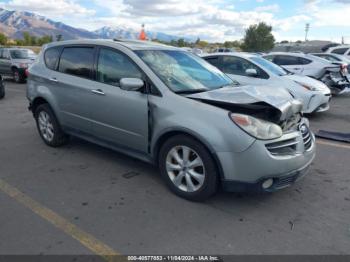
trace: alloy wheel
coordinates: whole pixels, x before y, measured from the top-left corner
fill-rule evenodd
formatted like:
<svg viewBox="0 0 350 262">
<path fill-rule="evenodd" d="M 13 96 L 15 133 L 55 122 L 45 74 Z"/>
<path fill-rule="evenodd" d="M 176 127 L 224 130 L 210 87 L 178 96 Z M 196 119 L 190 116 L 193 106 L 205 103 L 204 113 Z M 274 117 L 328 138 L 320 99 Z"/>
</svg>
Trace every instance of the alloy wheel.
<svg viewBox="0 0 350 262">
<path fill-rule="evenodd" d="M 40 111 L 39 115 L 38 116 L 38 122 L 40 131 L 43 137 L 46 141 L 50 142 L 53 140 L 54 136 L 54 128 L 50 117 L 48 113 L 44 111 Z"/>
<path fill-rule="evenodd" d="M 205 168 L 202 160 L 200 156 L 192 149 L 186 146 L 176 146 L 170 150 L 166 158 L 166 167 L 167 173 L 170 179 L 177 188 L 185 192 L 196 192 L 201 188 L 204 183 L 205 177 Z"/>
</svg>

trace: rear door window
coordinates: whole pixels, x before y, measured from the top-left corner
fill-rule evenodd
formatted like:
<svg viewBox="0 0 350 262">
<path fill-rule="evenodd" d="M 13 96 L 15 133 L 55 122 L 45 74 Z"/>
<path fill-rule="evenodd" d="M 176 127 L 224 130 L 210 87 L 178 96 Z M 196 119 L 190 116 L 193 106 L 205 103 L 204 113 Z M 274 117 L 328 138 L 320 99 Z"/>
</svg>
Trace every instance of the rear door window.
<svg viewBox="0 0 350 262">
<path fill-rule="evenodd" d="M 205 60 L 214 66 L 218 68 L 220 67 L 219 61 L 219 57 L 215 56 L 217 57 L 209 57 L 205 58 Z"/>
<path fill-rule="evenodd" d="M 331 53 L 340 54 L 338 55 L 343 55 L 347 52 L 349 48 L 336 48 L 338 49 L 333 49 L 335 50 L 331 51 Z"/>
<path fill-rule="evenodd" d="M 275 57 L 274 62 L 275 63 L 279 65 L 285 66 L 290 65 L 296 65 L 300 64 L 299 57 L 284 55 L 279 55 Z"/>
<path fill-rule="evenodd" d="M 98 62 L 97 67 L 97 81 L 107 84 L 115 86 L 119 86 L 120 79 L 125 78 L 139 78 L 141 79 L 143 75 L 136 65 L 124 54 L 110 49 L 102 48 L 100 50 Z"/>
<path fill-rule="evenodd" d="M 72 75 L 79 77 L 91 79 L 92 78 L 92 74 L 94 59 L 94 47 L 65 47 L 62 53 L 59 64 L 59 72 Z"/>
<path fill-rule="evenodd" d="M 49 49 L 45 52 L 44 57 L 45 63 L 48 68 L 52 70 L 56 70 L 57 66 L 57 63 L 59 59 L 60 52 L 60 48 L 58 47 L 54 47 Z"/>
</svg>

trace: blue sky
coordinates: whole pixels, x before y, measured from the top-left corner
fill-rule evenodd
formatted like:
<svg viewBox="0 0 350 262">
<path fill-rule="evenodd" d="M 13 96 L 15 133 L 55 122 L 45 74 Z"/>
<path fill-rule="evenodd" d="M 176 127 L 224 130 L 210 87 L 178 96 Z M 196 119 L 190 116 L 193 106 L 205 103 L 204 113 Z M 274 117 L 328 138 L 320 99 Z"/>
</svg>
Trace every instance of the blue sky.
<svg viewBox="0 0 350 262">
<path fill-rule="evenodd" d="M 138 30 L 142 22 L 146 24 L 147 29 L 172 34 L 196 37 L 211 41 L 237 40 L 242 38 L 245 30 L 249 25 L 263 21 L 273 26 L 273 32 L 277 40 L 303 40 L 305 24 L 310 22 L 311 26 L 309 39 L 321 39 L 341 42 L 341 36 L 345 36 L 345 41 L 350 43 L 350 23 L 347 16 L 350 12 L 350 0 L 238 0 L 97 0 L 86 1 L 76 0 L 0 0 L 0 6 L 10 10 L 29 11 L 66 23 L 72 26 L 93 30 L 106 26 L 130 28 Z"/>
</svg>

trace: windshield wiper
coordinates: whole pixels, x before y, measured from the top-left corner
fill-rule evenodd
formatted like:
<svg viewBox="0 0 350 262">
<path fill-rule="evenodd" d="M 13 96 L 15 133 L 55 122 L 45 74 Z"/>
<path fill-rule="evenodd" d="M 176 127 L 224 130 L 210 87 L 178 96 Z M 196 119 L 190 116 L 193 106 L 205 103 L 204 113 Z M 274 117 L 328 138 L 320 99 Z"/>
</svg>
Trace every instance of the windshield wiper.
<svg viewBox="0 0 350 262">
<path fill-rule="evenodd" d="M 201 89 L 185 90 L 179 91 L 175 91 L 176 94 L 192 94 L 204 92 L 209 91 L 210 90 L 203 88 Z"/>
</svg>

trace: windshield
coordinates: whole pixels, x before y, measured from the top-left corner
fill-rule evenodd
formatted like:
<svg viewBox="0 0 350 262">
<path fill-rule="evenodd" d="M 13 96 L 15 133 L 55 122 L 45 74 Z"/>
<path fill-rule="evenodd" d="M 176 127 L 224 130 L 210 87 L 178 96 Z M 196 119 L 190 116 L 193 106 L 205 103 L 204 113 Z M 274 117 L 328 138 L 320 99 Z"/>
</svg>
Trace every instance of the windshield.
<svg viewBox="0 0 350 262">
<path fill-rule="evenodd" d="M 24 50 L 10 50 L 11 57 L 14 59 L 31 59 L 36 57 L 35 53 L 31 50 L 27 50 L 23 49 Z"/>
<path fill-rule="evenodd" d="M 165 50 L 142 50 L 136 52 L 139 56 L 153 71 L 173 92 L 179 93 L 207 91 L 216 89 L 233 84 L 232 80 L 212 65 L 200 58 L 190 53 L 181 51 Z"/>
<path fill-rule="evenodd" d="M 251 60 L 258 64 L 262 67 L 268 70 L 274 74 L 280 76 L 284 76 L 288 74 L 288 73 L 286 70 L 279 66 L 263 58 L 259 57 L 251 57 Z"/>
</svg>

